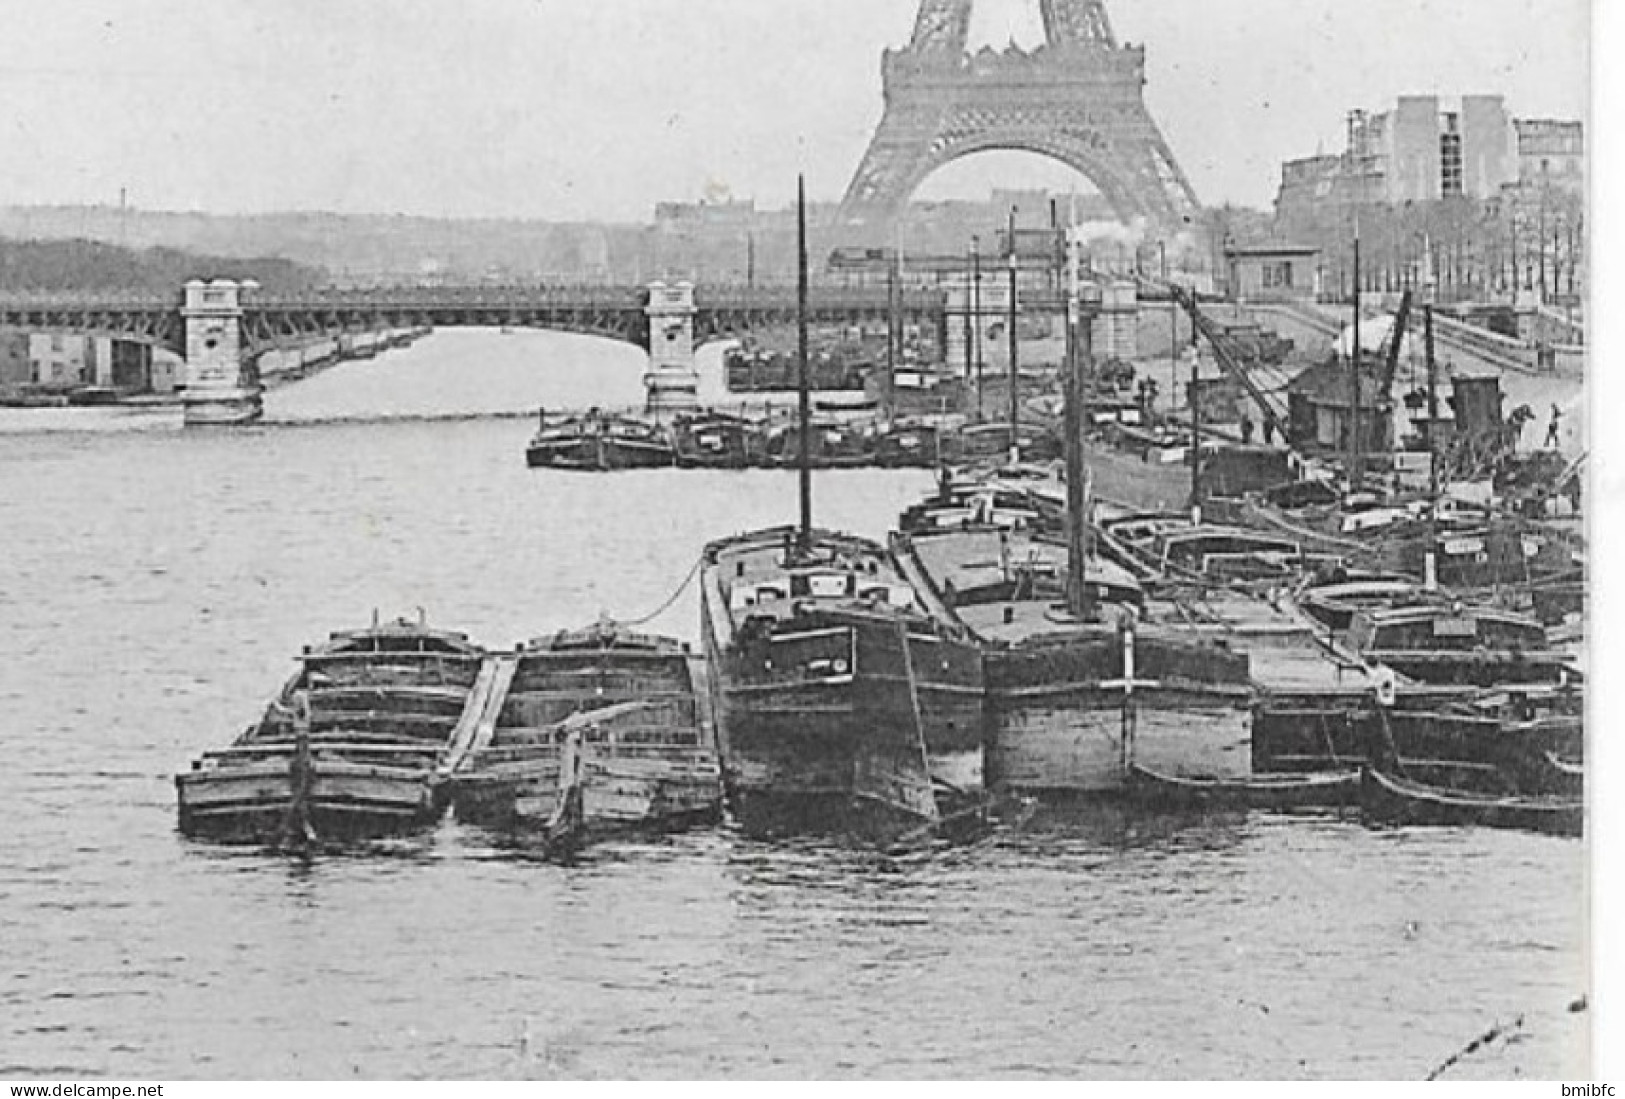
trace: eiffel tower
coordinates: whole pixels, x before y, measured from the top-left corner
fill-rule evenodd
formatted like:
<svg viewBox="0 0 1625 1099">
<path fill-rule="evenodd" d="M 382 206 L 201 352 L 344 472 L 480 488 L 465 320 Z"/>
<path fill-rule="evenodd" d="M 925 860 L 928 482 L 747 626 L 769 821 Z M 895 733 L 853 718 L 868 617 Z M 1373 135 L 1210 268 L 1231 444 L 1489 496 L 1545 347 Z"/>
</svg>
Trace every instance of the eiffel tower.
<svg viewBox="0 0 1625 1099">
<path fill-rule="evenodd" d="M 1046 43 L 1034 49 L 966 51 L 974 0 L 921 0 L 912 40 L 905 49 L 884 52 L 885 113 L 842 203 L 840 235 L 845 243 L 884 244 L 913 193 L 934 172 L 960 157 L 992 150 L 1016 150 L 1045 155 L 1070 166 L 1088 178 L 1126 224 L 1143 218 L 1149 233 L 1166 239 L 1197 227 L 1200 203 L 1144 103 L 1144 49 L 1117 43 L 1102 0 L 1040 0 Z"/>
</svg>

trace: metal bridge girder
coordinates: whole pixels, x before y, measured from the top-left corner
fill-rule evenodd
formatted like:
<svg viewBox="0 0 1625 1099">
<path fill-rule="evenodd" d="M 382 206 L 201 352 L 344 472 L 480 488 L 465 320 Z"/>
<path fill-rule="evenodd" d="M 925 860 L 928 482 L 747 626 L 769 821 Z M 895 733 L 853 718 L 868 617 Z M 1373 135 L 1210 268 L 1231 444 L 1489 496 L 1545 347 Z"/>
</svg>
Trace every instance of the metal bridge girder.
<svg viewBox="0 0 1625 1099">
<path fill-rule="evenodd" d="M 525 325 L 616 339 L 649 350 L 648 290 L 642 286 L 588 286 L 582 287 L 422 288 L 306 294 L 295 297 L 254 296 L 246 301 L 240 324 L 244 349 L 253 354 L 301 340 L 381 327 Z M 34 296 L 0 301 L 0 323 L 33 329 L 96 332 L 153 343 L 185 354 L 185 326 L 178 299 L 78 299 L 71 295 Z M 699 292 L 694 332 L 699 341 L 795 322 L 797 307 L 793 287 L 725 288 Z M 885 323 L 890 313 L 885 289 L 825 288 L 814 291 L 811 310 L 815 323 Z M 943 294 L 908 290 L 902 295 L 901 312 L 912 323 L 939 324 L 946 311 Z"/>
</svg>

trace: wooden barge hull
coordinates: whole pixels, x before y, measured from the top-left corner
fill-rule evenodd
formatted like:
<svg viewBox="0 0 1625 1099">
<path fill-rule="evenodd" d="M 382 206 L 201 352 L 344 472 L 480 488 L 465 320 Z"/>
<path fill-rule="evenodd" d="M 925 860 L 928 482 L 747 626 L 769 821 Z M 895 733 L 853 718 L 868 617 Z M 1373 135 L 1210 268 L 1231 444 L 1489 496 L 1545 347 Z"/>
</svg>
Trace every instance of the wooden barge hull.
<svg viewBox="0 0 1625 1099">
<path fill-rule="evenodd" d="M 531 468 L 553 468 L 586 471 L 600 469 L 596 444 L 591 440 L 582 438 L 534 443 L 527 448 L 527 465 Z"/>
<path fill-rule="evenodd" d="M 676 641 L 633 634 L 607 623 L 586 630 L 562 634 L 510 658 L 500 694 L 487 708 L 489 728 L 452 781 L 452 800 L 459 820 L 491 827 L 514 829 L 547 826 L 558 807 L 566 742 L 574 738 L 578 774 L 572 788 L 581 794 L 576 810 L 587 831 L 638 829 L 672 830 L 720 816 L 720 774 L 700 661 Z"/>
<path fill-rule="evenodd" d="M 625 759 L 584 761 L 583 810 L 590 830 L 652 829 L 673 830 L 721 819 L 720 769 L 710 752 L 684 766 L 668 758 L 644 761 Z M 515 817 L 523 824 L 545 825 L 558 800 L 558 770 L 555 764 L 551 781 L 532 781 L 516 790 Z"/>
<path fill-rule="evenodd" d="M 594 759 L 589 749 L 583 764 L 582 811 L 590 830 L 605 832 L 644 830 L 672 831 L 721 819 L 721 777 L 714 753 L 696 751 L 687 763 L 678 763 L 668 751 L 646 761 L 624 758 Z M 546 827 L 559 802 L 560 749 L 555 747 L 526 757 L 487 763 L 481 771 L 456 782 L 453 797 L 458 820 L 506 830 Z"/>
<path fill-rule="evenodd" d="M 806 630 L 767 642 L 771 656 L 723 648 L 707 623 L 707 648 L 711 656 L 725 785 L 731 810 L 744 828 L 751 833 L 828 832 L 885 833 L 893 819 L 932 820 L 936 813 L 932 775 L 938 773 L 958 784 L 979 786 L 983 745 L 979 656 L 970 645 L 908 632 L 908 655 L 915 674 L 911 679 L 903 651 L 902 632 L 895 623 L 880 620 Z M 818 679 L 794 678 L 789 670 L 813 667 L 828 673 Z"/>
<path fill-rule="evenodd" d="M 1235 779 L 1182 777 L 1166 774 L 1135 764 L 1130 767 L 1130 785 L 1136 802 L 1160 809 L 1190 810 L 1229 809 L 1259 809 L 1281 811 L 1351 806 L 1359 802 L 1360 773 L 1356 770 L 1280 775 L 1256 774 L 1248 778 Z"/>
<path fill-rule="evenodd" d="M 680 468 L 728 469 L 737 470 L 765 464 L 766 437 L 763 428 L 745 421 L 729 418 L 712 418 L 679 423 L 675 429 L 674 442 L 675 464 Z"/>
<path fill-rule="evenodd" d="M 1258 772 L 1315 772 L 1352 767 L 1397 758 L 1406 771 L 1451 785 L 1481 789 L 1515 788 L 1530 793 L 1547 793 L 1551 785 L 1549 755 L 1578 759 L 1583 752 L 1584 731 L 1581 717 L 1557 717 L 1528 722 L 1509 722 L 1494 716 L 1447 712 L 1441 709 L 1392 709 L 1380 712 L 1371 699 L 1314 699 L 1269 700 L 1256 707 L 1253 723 L 1252 766 Z"/>
<path fill-rule="evenodd" d="M 671 445 L 658 442 L 586 436 L 578 439 L 564 440 L 554 443 L 532 443 L 527 449 L 527 465 L 532 468 L 555 468 L 572 470 L 605 472 L 649 468 L 667 468 L 675 465 L 675 455 Z"/>
<path fill-rule="evenodd" d="M 1362 774 L 1360 792 L 1362 812 L 1369 822 L 1396 825 L 1477 826 L 1532 831 L 1553 835 L 1579 837 L 1584 833 L 1584 800 L 1570 797 L 1486 796 L 1423 785 L 1367 767 Z"/>
<path fill-rule="evenodd" d="M 307 791 L 301 797 L 288 760 L 270 759 L 224 768 L 176 775 L 180 829 L 184 835 L 228 843 L 274 843 L 286 838 L 297 804 L 314 836 L 327 841 L 340 842 L 382 838 L 408 833 L 435 823 L 442 815 L 448 802 L 430 770 L 372 766 L 317 758 L 310 763 Z"/>
<path fill-rule="evenodd" d="M 1037 692 L 989 692 L 990 749 L 988 767 L 991 784 L 1005 790 L 1036 794 L 1086 794 L 1119 792 L 1128 786 L 1130 760 L 1173 773 L 1241 778 L 1250 774 L 1250 731 L 1245 702 L 1232 695 L 1161 689 L 1141 689 L 1129 703 L 1121 690 L 1080 683 L 1075 686 L 1056 685 Z"/>
<path fill-rule="evenodd" d="M 1489 688 L 1509 684 L 1535 685 L 1568 683 L 1580 677 L 1567 653 L 1552 651 L 1543 653 L 1519 652 L 1428 650 L 1372 650 L 1361 653 L 1367 660 L 1388 666 L 1398 673 L 1418 682 L 1441 686 L 1470 686 Z"/>
<path fill-rule="evenodd" d="M 1136 638 L 1132 680 L 1125 673 L 1124 638 L 1113 630 L 1105 629 L 1073 639 L 987 651 L 987 730 L 989 783 L 1002 789 L 1038 794 L 1091 794 L 1123 791 L 1133 762 L 1170 774 L 1240 778 L 1251 774 L 1251 690 L 1246 681 L 1246 658 L 1148 635 Z"/>
<path fill-rule="evenodd" d="M 675 463 L 675 452 L 669 443 L 651 440 L 615 439 L 603 439 L 600 446 L 600 468 L 609 471 L 672 467 Z"/>
<path fill-rule="evenodd" d="M 734 816 L 748 833 L 847 832 L 869 835 L 886 832 L 892 818 L 912 818 L 913 824 L 934 819 L 935 807 L 929 762 L 917 741 L 913 708 L 906 680 L 858 676 L 844 682 L 797 684 L 747 684 L 719 688 L 720 726 L 726 731 L 723 743 L 723 781 Z M 974 730 L 979 709 L 974 704 L 965 719 Z"/>
<path fill-rule="evenodd" d="M 186 835 L 229 842 L 342 842 L 396 835 L 431 825 L 442 816 L 447 804 L 445 778 L 469 747 L 473 722 L 490 687 L 484 653 L 462 635 L 433 630 L 420 623 L 398 622 L 334 634 L 325 646 L 304 649 L 298 669 L 260 719 L 226 749 L 208 752 L 175 778 L 180 829 Z"/>
<path fill-rule="evenodd" d="M 702 574 L 702 628 L 729 807 L 746 830 L 755 833 L 838 831 L 883 838 L 895 825 L 907 831 L 941 819 L 937 793 L 981 787 L 983 679 L 981 653 L 964 632 L 922 611 L 884 546 L 851 536 L 815 531 L 801 557 L 795 557 L 793 527 L 741 535 L 709 546 Z"/>
</svg>

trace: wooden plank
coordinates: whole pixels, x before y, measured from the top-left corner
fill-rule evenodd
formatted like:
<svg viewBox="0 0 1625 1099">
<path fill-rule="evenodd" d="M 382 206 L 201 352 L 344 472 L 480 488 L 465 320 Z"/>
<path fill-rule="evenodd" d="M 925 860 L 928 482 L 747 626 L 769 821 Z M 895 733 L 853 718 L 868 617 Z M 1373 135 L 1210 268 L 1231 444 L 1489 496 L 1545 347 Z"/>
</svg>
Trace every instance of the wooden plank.
<svg viewBox="0 0 1625 1099">
<path fill-rule="evenodd" d="M 503 694 L 517 662 L 511 657 L 490 655 L 483 663 L 474 687 L 466 695 L 462 712 L 448 739 L 446 755 L 440 767 L 441 772 L 448 774 L 458 768 L 478 740 L 485 717 L 489 713 L 499 713 Z"/>
<path fill-rule="evenodd" d="M 312 737 L 311 750 L 334 753 L 387 754 L 438 756 L 443 749 L 441 745 L 428 743 L 414 744 L 396 742 L 370 742 L 350 740 L 326 740 Z M 206 759 L 260 756 L 291 755 L 295 748 L 293 741 L 275 741 L 258 744 L 235 745 L 206 752 L 201 758 Z"/>
<path fill-rule="evenodd" d="M 397 663 L 407 665 L 438 662 L 452 664 L 480 665 L 484 659 L 482 655 L 474 654 L 389 650 L 327 653 L 313 652 L 305 654 L 299 658 L 304 664 L 353 663 L 368 663 L 386 666 Z"/>
</svg>

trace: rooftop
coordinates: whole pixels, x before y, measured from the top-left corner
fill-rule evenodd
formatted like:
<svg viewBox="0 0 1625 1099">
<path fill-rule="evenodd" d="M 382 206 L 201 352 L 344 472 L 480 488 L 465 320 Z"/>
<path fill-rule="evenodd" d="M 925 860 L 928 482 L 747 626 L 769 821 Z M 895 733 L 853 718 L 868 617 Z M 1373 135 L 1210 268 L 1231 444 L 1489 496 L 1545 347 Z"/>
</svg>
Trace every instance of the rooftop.
<svg viewBox="0 0 1625 1099">
<path fill-rule="evenodd" d="M 1341 407 L 1349 404 L 1349 368 L 1346 362 L 1340 359 L 1309 367 L 1298 374 L 1288 384 L 1288 393 L 1305 397 L 1319 404 Z M 1361 372 L 1361 405 L 1371 409 L 1382 396 L 1380 379 L 1369 360 Z"/>
<path fill-rule="evenodd" d="M 1226 247 L 1225 256 L 1235 258 L 1254 257 L 1307 256 L 1319 254 L 1319 247 L 1282 241 L 1267 241 L 1245 245 L 1234 245 Z"/>
</svg>

